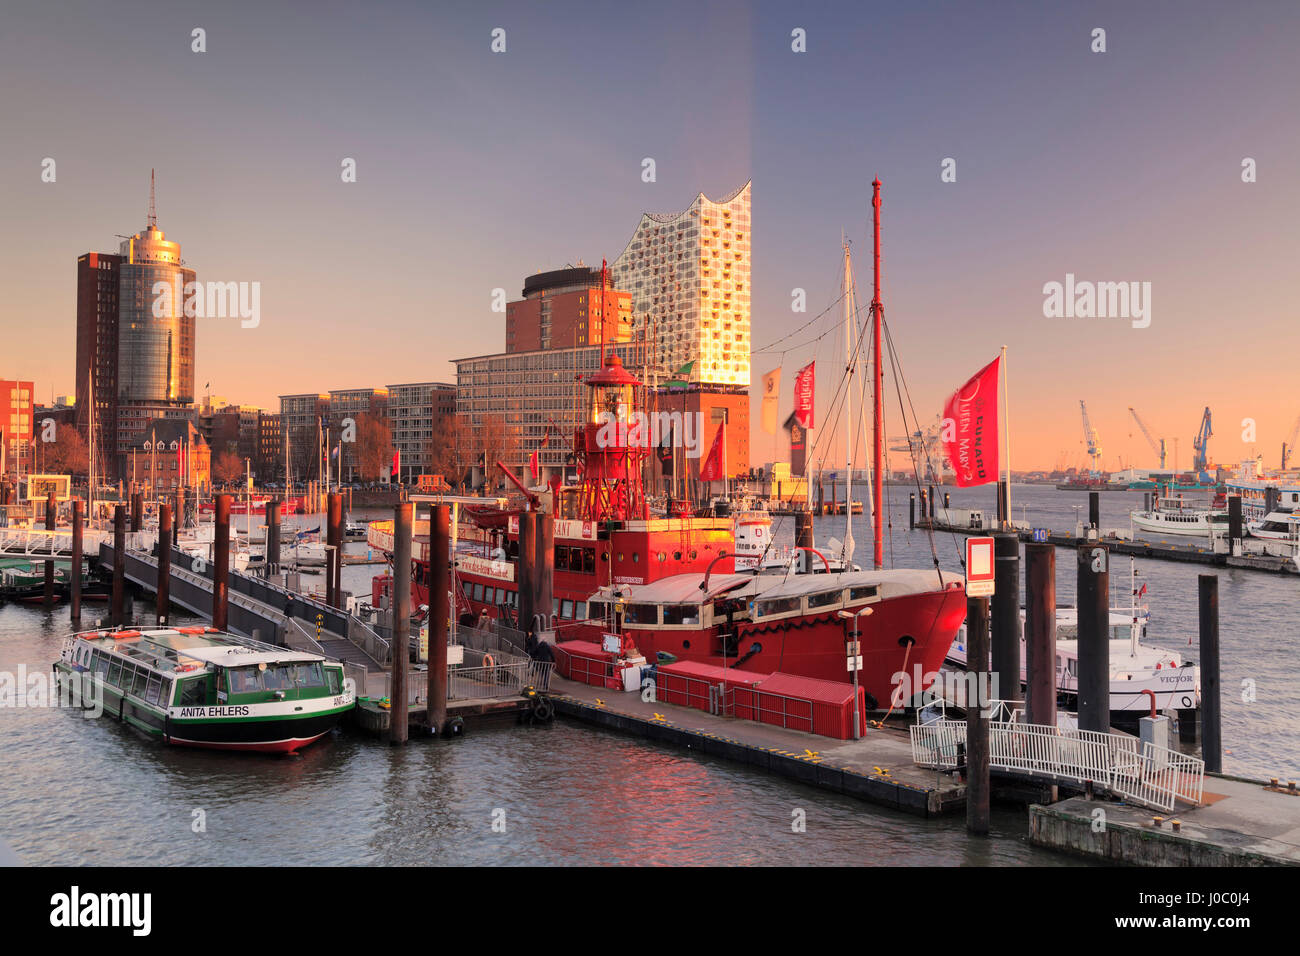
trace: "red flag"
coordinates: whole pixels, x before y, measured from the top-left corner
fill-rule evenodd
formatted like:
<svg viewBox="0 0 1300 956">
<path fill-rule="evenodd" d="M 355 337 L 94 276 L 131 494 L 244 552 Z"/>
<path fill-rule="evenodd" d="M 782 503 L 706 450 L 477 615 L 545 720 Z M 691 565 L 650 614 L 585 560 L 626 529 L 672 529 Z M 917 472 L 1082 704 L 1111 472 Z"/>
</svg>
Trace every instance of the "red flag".
<svg viewBox="0 0 1300 956">
<path fill-rule="evenodd" d="M 806 429 L 814 427 L 814 396 L 815 382 L 814 374 L 815 360 L 797 372 L 794 385 L 794 407 L 795 415 L 801 426 Z"/>
<path fill-rule="evenodd" d="M 699 480 L 706 481 L 725 480 L 723 457 L 725 446 L 725 429 L 726 423 L 724 420 L 720 425 L 710 450 L 700 469 Z"/>
<path fill-rule="evenodd" d="M 396 479 L 398 477 L 400 468 L 400 449 L 394 451 L 391 468 L 390 476 L 390 480 Z"/>
<path fill-rule="evenodd" d="M 945 405 L 941 437 L 948 457 L 956 473 L 957 487 L 969 487 L 997 481 L 999 476 L 999 443 L 998 406 L 1000 357 L 985 367 L 950 397 Z"/>
<path fill-rule="evenodd" d="M 539 458 L 539 454 L 536 450 L 530 454 L 529 462 L 529 466 L 532 477 L 534 481 L 539 480 L 540 475 Z"/>
</svg>

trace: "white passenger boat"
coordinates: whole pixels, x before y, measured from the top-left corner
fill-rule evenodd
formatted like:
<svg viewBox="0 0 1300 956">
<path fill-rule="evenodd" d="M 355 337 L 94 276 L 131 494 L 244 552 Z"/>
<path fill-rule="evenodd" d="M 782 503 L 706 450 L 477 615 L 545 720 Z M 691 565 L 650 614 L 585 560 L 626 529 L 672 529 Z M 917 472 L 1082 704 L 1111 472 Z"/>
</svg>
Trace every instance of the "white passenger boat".
<svg viewBox="0 0 1300 956">
<path fill-rule="evenodd" d="M 1152 510 L 1140 510 L 1131 512 L 1132 523 L 1137 529 L 1154 534 L 1209 537 L 1213 526 L 1221 524 L 1226 526 L 1228 519 L 1226 510 L 1187 501 L 1181 498 L 1158 498 Z"/>
<path fill-rule="evenodd" d="M 1109 616 L 1110 709 L 1113 722 L 1131 722 L 1150 712 L 1153 692 L 1158 713 L 1176 712 L 1189 717 L 1200 709 L 1200 668 L 1174 650 L 1146 643 L 1149 611 L 1136 603 L 1138 591 L 1133 587 L 1134 603 L 1127 609 L 1110 609 Z M 1054 670 L 1059 704 L 1068 708 L 1077 707 L 1078 683 L 1078 608 L 1065 606 L 1056 608 L 1057 636 Z M 966 628 L 963 624 L 946 658 L 946 664 L 966 668 Z M 1022 608 L 1021 649 L 1021 684 L 1027 685 L 1025 643 Z M 1131 584 L 1136 584 L 1136 575 L 1131 570 Z"/>
</svg>

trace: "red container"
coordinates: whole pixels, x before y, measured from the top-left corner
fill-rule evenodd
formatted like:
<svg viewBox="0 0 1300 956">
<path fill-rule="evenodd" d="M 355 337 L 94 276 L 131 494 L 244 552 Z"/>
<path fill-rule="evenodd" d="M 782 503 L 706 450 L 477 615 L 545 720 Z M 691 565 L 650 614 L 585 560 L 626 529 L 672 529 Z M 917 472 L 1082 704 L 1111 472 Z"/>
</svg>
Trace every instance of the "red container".
<svg viewBox="0 0 1300 956">
<path fill-rule="evenodd" d="M 667 703 L 691 707 L 709 712 L 728 712 L 729 708 L 720 705 L 729 700 L 729 696 L 720 696 L 711 690 L 718 687 L 724 694 L 737 688 L 750 688 L 769 675 L 687 661 L 657 667 L 656 686 L 657 700 Z"/>
<path fill-rule="evenodd" d="M 853 688 L 851 684 L 775 673 L 755 687 L 737 687 L 735 694 L 735 716 L 837 739 L 851 739 L 853 735 Z M 857 698 L 861 729 L 866 727 L 864 691 L 859 687 Z"/>
<path fill-rule="evenodd" d="M 563 677 L 593 686 L 608 687 L 608 679 L 612 676 L 611 662 L 614 656 L 595 643 L 581 641 L 566 641 L 555 644 L 554 649 L 556 661 L 556 668 Z"/>
</svg>

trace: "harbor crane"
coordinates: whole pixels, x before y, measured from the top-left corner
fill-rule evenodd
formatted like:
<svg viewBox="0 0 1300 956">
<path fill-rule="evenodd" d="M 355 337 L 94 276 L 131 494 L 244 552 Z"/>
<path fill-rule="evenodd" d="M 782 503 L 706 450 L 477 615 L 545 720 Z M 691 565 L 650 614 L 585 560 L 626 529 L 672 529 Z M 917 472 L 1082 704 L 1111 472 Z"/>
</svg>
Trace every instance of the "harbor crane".
<svg viewBox="0 0 1300 956">
<path fill-rule="evenodd" d="M 1097 475 L 1101 473 L 1102 450 L 1095 431 L 1091 425 L 1084 400 L 1080 400 L 1085 440 L 1088 456 L 1090 460 L 1090 470 L 1092 475 Z"/>
<path fill-rule="evenodd" d="M 1207 469 L 1208 465 L 1208 439 L 1213 436 L 1210 407 L 1205 407 L 1200 428 L 1193 442 L 1194 455 L 1192 469 L 1200 481 L 1207 483 L 1210 479 Z"/>
<path fill-rule="evenodd" d="M 1153 438 L 1147 427 L 1133 407 L 1128 409 L 1148 442 L 1159 457 L 1159 466 L 1162 472 L 1166 467 L 1166 445 L 1164 438 L 1159 439 L 1157 445 L 1157 440 Z"/>
<path fill-rule="evenodd" d="M 1288 440 L 1283 443 L 1281 457 L 1281 470 L 1286 470 L 1288 466 L 1290 456 L 1294 450 L 1297 439 L 1300 438 L 1300 417 L 1298 417 L 1289 436 Z"/>
</svg>

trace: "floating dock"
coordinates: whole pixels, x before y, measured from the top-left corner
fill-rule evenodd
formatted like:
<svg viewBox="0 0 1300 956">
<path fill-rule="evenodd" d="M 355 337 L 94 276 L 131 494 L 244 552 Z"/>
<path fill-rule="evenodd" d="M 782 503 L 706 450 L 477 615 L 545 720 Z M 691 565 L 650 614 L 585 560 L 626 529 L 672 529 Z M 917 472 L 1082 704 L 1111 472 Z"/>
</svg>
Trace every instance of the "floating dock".
<svg viewBox="0 0 1300 956">
<path fill-rule="evenodd" d="M 927 818 L 964 809 L 965 786 L 954 781 L 951 775 L 914 766 L 907 729 L 864 727 L 862 739 L 843 741 L 771 725 L 715 715 L 703 711 L 659 702 L 644 702 L 639 694 L 604 690 L 554 675 L 549 691 L 558 713 L 588 723 L 760 768 L 777 775 Z"/>
<path fill-rule="evenodd" d="M 1300 792 L 1258 781 L 1215 774 L 1206 774 L 1202 806 L 1182 808 L 1163 816 L 1145 808 L 1078 797 L 1047 806 L 1034 804 L 1029 810 L 1030 842 L 1043 847 L 1113 863 L 1153 866 L 1205 867 L 1222 866 L 1300 865 Z"/>
<path fill-rule="evenodd" d="M 1103 536 L 1098 542 L 1106 545 L 1112 554 L 1221 567 L 1233 567 L 1287 574 L 1300 574 L 1300 568 L 1290 559 L 1272 555 L 1234 555 L 1216 552 L 1209 547 L 1176 544 Z M 981 526 L 974 527 L 946 523 L 937 518 L 918 517 L 914 526 L 918 529 L 974 535 L 986 535 L 994 533 L 997 529 Z M 1049 531 L 1044 542 L 1065 548 L 1076 548 L 1088 542 L 1088 539 Z M 1032 530 L 1016 529 L 1016 533 L 1022 542 L 1030 542 L 1034 539 Z"/>
</svg>

